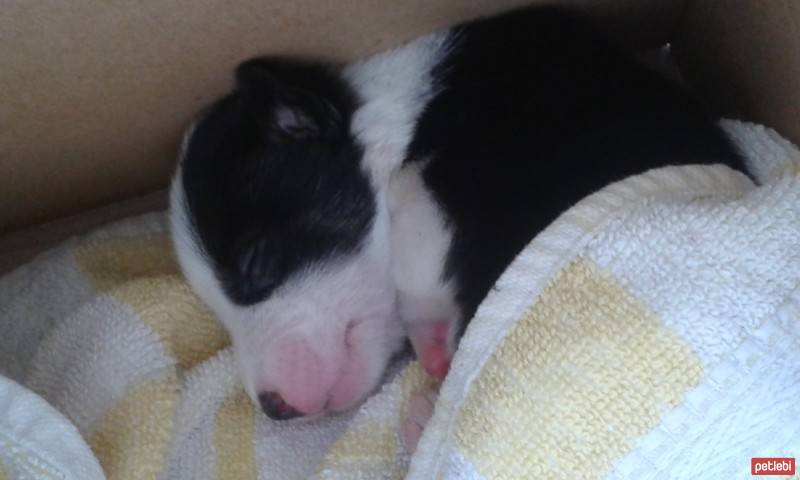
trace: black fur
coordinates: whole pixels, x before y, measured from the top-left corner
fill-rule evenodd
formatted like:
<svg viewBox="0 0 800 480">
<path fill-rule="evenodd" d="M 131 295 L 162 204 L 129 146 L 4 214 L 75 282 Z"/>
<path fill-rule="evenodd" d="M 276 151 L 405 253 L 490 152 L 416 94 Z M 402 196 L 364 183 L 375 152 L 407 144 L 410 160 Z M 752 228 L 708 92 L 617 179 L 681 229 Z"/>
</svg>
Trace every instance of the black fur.
<svg viewBox="0 0 800 480">
<path fill-rule="evenodd" d="M 612 182 L 653 168 L 672 164 L 721 163 L 742 170 L 741 160 L 714 122 L 686 92 L 644 68 L 579 19 L 557 10 L 536 9 L 519 11 L 457 27 L 454 51 L 434 72 L 441 92 L 431 101 L 417 125 L 416 135 L 409 150 L 409 162 L 428 159 L 422 178 L 446 214 L 455 236 L 446 263 L 446 275 L 457 284 L 457 301 L 463 314 L 462 330 L 501 273 L 531 239 L 578 200 Z"/>
<path fill-rule="evenodd" d="M 242 64 L 237 71 L 237 88 L 211 108 L 195 127 L 182 163 L 182 180 L 192 224 L 226 294 L 238 305 L 253 304 L 267 297 L 273 289 L 293 274 L 358 250 L 373 219 L 376 207 L 372 187 L 360 167 L 362 149 L 350 136 L 349 125 L 355 102 L 353 93 L 334 73 L 324 68 L 280 60 L 257 59 Z"/>
</svg>

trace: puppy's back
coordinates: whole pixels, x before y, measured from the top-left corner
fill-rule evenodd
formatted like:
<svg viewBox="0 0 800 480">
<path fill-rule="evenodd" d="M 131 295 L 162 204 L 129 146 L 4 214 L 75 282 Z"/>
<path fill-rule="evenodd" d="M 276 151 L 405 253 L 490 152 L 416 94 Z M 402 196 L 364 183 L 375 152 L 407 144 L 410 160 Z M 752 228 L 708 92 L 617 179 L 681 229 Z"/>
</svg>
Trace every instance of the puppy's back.
<svg viewBox="0 0 800 480">
<path fill-rule="evenodd" d="M 415 137 L 410 146 L 407 165 L 420 164 L 422 179 L 443 213 L 453 236 L 442 273 L 445 280 L 454 283 L 455 297 L 465 319 L 469 319 L 494 282 L 515 256 L 535 235 L 578 200 L 616 180 L 660 166 L 696 163 L 722 163 L 742 170 L 741 160 L 715 122 L 689 93 L 646 68 L 585 21 L 560 9 L 536 9 L 518 10 L 507 14 L 473 22 L 454 29 L 452 51 L 433 71 L 438 94 L 428 104 L 417 125 Z"/>
</svg>

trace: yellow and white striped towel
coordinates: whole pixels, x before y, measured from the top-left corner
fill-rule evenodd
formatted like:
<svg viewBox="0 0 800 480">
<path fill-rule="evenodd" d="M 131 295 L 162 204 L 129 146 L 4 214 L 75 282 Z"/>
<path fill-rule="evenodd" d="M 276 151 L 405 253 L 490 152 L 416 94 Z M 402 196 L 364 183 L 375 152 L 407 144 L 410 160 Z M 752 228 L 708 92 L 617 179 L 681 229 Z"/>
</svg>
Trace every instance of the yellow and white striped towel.
<svg viewBox="0 0 800 480">
<path fill-rule="evenodd" d="M 162 213 L 124 221 L 73 241 L 0 279 L 0 375 L 0 446 L 0 478 L 134 479 L 401 478 L 423 479 L 628 478 L 750 478 L 750 457 L 800 457 L 800 164 L 800 153 L 790 144 L 763 127 L 727 121 L 726 128 L 747 155 L 760 186 L 724 167 L 681 167 L 656 170 L 614 184 L 580 202 L 534 239 L 504 274 L 472 320 L 441 391 L 433 417 L 413 458 L 404 451 L 398 432 L 411 396 L 432 386 L 416 364 L 397 363 L 382 390 L 354 412 L 313 422 L 273 422 L 256 411 L 238 385 L 226 334 L 184 284 L 173 260 Z"/>
</svg>

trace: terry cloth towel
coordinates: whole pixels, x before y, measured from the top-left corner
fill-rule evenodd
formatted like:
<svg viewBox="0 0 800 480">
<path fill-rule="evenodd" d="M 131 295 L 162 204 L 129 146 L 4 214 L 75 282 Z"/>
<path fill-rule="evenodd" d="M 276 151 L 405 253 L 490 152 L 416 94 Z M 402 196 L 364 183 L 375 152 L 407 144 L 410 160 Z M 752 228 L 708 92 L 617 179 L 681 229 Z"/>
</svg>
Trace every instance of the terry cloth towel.
<svg viewBox="0 0 800 480">
<path fill-rule="evenodd" d="M 0 279 L 0 373 L 8 378 L 0 384 L 0 478 L 137 479 L 268 479 L 318 478 L 507 479 L 550 478 L 713 479 L 750 478 L 751 457 L 800 457 L 800 152 L 772 131 L 755 125 L 727 122 L 724 127 L 746 155 L 757 182 L 721 166 L 669 167 L 626 179 L 582 200 L 534 239 L 506 271 L 479 310 L 462 341 L 415 456 L 406 454 L 398 434 L 411 396 L 432 386 L 416 364 L 402 361 L 393 367 L 383 388 L 356 411 L 314 422 L 272 422 L 254 408 L 238 385 L 227 336 L 182 281 L 170 251 L 163 213 L 130 219 L 75 240 Z M 38 430 L 50 418 L 55 426 L 46 432 Z M 64 449 L 53 448 L 57 435 Z"/>
</svg>

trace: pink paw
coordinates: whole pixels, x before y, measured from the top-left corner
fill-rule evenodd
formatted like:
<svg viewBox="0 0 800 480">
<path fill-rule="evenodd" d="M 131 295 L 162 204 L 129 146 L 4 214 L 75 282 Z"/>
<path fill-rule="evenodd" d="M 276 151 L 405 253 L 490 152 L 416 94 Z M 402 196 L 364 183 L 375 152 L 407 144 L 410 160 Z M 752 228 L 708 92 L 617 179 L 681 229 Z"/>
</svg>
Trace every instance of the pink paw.
<svg viewBox="0 0 800 480">
<path fill-rule="evenodd" d="M 428 374 L 437 379 L 441 380 L 446 376 L 449 370 L 452 355 L 450 351 L 449 342 L 449 331 L 451 322 L 445 321 L 436 321 L 438 322 L 425 323 L 411 326 L 410 336 L 411 341 L 421 365 Z"/>
<path fill-rule="evenodd" d="M 408 453 L 412 454 L 415 452 L 425 426 L 432 416 L 435 402 L 438 394 L 435 390 L 429 390 L 412 398 L 409 405 L 408 416 L 405 420 L 402 427 L 402 436 L 404 444 Z"/>
</svg>

